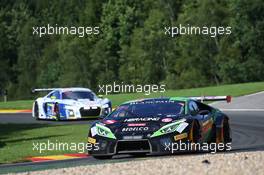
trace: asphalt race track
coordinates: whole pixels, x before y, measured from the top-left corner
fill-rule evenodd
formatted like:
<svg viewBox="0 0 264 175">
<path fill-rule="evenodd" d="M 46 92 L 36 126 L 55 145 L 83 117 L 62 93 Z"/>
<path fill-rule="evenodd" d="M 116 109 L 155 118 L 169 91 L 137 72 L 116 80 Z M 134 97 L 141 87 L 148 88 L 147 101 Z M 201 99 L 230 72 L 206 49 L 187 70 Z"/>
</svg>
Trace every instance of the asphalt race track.
<svg viewBox="0 0 264 175">
<path fill-rule="evenodd" d="M 242 101 L 249 101 L 248 105 L 244 104 L 243 108 L 239 108 L 236 102 L 228 106 L 221 103 L 216 103 L 213 105 L 222 109 L 228 109 L 224 112 L 229 116 L 232 133 L 233 142 L 232 143 L 232 150 L 229 152 L 246 152 L 251 151 L 264 150 L 264 103 L 254 103 L 257 105 L 251 105 L 256 101 L 262 101 L 258 99 L 264 99 L 264 93 L 262 92 L 261 94 L 239 97 L 239 102 Z M 110 160 L 98 160 L 91 157 L 58 161 L 43 162 L 35 163 L 25 162 L 27 163 L 10 164 L 0 165 L 0 173 L 15 172 L 38 170 L 44 169 L 57 168 L 76 166 L 93 164 L 110 163 L 128 161 L 135 161 L 143 159 L 148 159 L 165 158 L 169 156 L 149 156 L 138 158 L 130 156 L 118 156 Z M 30 114 L 0 114 L 0 123 L 17 123 L 21 124 L 23 123 L 64 124 L 77 124 L 88 123 L 93 120 L 79 121 L 37 121 L 32 118 Z M 170 155 L 173 156 L 188 156 L 191 154 L 179 154 L 177 155 Z M 191 153 L 192 156 L 196 153 Z M 253 101 L 250 99 L 254 99 Z"/>
<path fill-rule="evenodd" d="M 264 113 L 262 112 L 227 112 L 225 113 L 229 115 L 232 132 L 232 136 L 233 140 L 232 145 L 232 149 L 233 151 L 254 150 L 264 150 Z"/>
<path fill-rule="evenodd" d="M 226 112 L 229 115 L 232 132 L 233 141 L 232 144 L 232 152 L 264 150 L 264 112 L 255 112 L 249 111 L 251 112 L 242 111 L 244 112 L 236 111 Z M 139 159 L 139 160 L 143 158 L 136 158 L 127 156 L 123 157 L 120 156 L 111 160 L 97 160 L 91 157 L 77 159 L 58 161 L 47 162 L 33 163 L 24 163 L 5 165 L 0 165 L 0 173 L 4 173 L 12 171 L 24 171 L 44 169 L 52 168 L 67 167 L 81 165 L 93 164 L 111 162 L 129 161 Z M 9 116 L 7 115 L 3 116 L 3 115 L 0 116 L 1 122 L 3 122 L 2 118 L 12 117 L 21 120 L 20 123 L 26 120 L 27 123 L 31 122 L 35 122 L 33 119 L 33 121 L 29 118 L 29 114 L 17 115 L 13 114 Z M 92 122 L 90 121 L 78 121 L 74 122 L 61 122 L 61 123 L 67 123 L 71 124 L 75 123 Z M 48 121 L 39 121 L 42 122 L 54 123 L 58 124 L 60 122 Z M 157 156 L 147 156 L 143 159 L 153 158 L 157 158 Z M 183 154 L 181 155 L 172 155 L 175 156 L 188 156 L 188 154 Z M 167 156 L 161 156 L 165 158 Z"/>
</svg>

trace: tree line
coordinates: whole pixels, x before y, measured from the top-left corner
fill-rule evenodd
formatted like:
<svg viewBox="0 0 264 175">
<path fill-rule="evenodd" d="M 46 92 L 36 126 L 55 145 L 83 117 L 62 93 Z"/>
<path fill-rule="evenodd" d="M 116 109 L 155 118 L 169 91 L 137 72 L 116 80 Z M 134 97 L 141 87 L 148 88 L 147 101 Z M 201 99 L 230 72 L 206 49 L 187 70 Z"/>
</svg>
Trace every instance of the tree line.
<svg viewBox="0 0 264 175">
<path fill-rule="evenodd" d="M 24 99 L 32 97 L 30 90 L 34 87 L 57 87 L 80 86 L 88 87 L 96 91 L 98 84 L 109 84 L 115 82 L 131 84 L 165 84 L 167 89 L 189 88 L 202 86 L 255 81 L 264 81 L 264 2 L 260 0 L 158 0 L 65 0 L 20 0 L 16 1 L 0 0 L 0 89 L 7 89 L 11 98 L 16 99 Z M 44 26 L 48 24 L 62 26 L 100 26 L 101 34 L 94 36 L 79 37 L 68 35 L 56 35 L 40 37 L 32 35 L 32 26 Z M 180 24 L 195 26 L 228 26 L 232 28 L 232 35 L 219 35 L 214 38 L 202 35 L 182 35 L 172 38 L 164 34 L 164 26 L 179 26 Z"/>
</svg>

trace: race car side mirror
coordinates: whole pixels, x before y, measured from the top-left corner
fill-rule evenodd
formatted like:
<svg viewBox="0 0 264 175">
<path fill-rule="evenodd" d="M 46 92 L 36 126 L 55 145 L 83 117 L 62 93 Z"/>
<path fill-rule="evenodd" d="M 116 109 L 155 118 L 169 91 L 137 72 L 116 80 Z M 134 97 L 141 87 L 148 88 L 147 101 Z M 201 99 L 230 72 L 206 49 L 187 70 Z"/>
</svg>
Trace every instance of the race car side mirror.
<svg viewBox="0 0 264 175">
<path fill-rule="evenodd" d="M 191 110 L 190 113 L 193 117 L 194 116 L 198 114 L 198 112 L 194 110 Z"/>
<path fill-rule="evenodd" d="M 208 110 L 202 110 L 198 112 L 200 113 L 198 114 L 203 115 L 207 115 L 211 112 Z"/>
</svg>

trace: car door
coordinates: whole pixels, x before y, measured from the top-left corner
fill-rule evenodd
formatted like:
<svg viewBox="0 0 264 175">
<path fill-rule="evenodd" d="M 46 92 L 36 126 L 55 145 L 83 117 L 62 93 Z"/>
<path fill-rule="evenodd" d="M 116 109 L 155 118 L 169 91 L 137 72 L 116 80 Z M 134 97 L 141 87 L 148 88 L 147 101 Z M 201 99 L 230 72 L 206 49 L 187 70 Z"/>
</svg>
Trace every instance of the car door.
<svg viewBox="0 0 264 175">
<path fill-rule="evenodd" d="M 213 119 L 213 115 L 211 107 L 210 107 L 207 105 L 200 102 L 196 102 L 198 106 L 199 110 L 198 114 L 201 116 L 202 116 L 202 133 L 204 141 L 206 141 L 210 140 L 211 136 L 211 133 L 214 121 Z"/>
<path fill-rule="evenodd" d="M 193 101 L 190 101 L 188 106 L 190 113 L 193 117 L 194 118 L 198 120 L 200 124 L 201 130 L 201 137 L 203 141 L 206 141 L 210 135 L 212 126 L 213 126 L 213 120 L 211 111 L 200 103 L 192 100 Z"/>
<path fill-rule="evenodd" d="M 46 113 L 48 117 L 50 117 L 54 115 L 54 108 L 55 104 L 61 97 L 60 91 L 55 91 L 53 92 L 47 96 L 47 100 L 45 104 L 44 103 L 44 108 Z"/>
</svg>

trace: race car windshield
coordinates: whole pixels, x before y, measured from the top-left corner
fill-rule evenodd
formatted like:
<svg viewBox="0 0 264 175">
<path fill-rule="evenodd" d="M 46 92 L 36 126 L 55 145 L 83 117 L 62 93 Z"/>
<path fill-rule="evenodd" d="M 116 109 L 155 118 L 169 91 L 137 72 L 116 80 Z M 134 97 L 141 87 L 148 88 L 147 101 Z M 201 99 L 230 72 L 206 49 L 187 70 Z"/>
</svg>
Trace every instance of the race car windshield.
<svg viewBox="0 0 264 175">
<path fill-rule="evenodd" d="M 184 103 L 176 101 L 148 101 L 144 102 L 139 102 L 122 105 L 117 108 L 113 113 L 108 116 L 110 118 L 114 118 L 133 117 L 143 117 L 158 116 L 165 117 L 169 115 L 174 115 L 183 114 L 184 112 Z"/>
<path fill-rule="evenodd" d="M 75 99 L 73 100 L 81 99 L 85 99 L 94 100 L 94 96 L 91 92 L 81 91 L 65 91 L 67 92 L 63 92 L 62 95 L 62 99 Z"/>
</svg>

